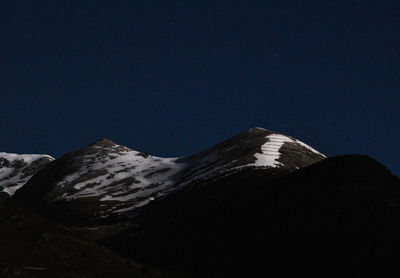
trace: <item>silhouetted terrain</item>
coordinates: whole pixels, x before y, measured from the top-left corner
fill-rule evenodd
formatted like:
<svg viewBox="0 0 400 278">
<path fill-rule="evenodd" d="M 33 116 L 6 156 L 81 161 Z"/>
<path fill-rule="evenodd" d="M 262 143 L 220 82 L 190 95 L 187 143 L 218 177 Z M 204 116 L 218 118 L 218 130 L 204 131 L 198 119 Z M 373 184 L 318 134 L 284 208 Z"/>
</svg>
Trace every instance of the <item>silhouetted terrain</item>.
<svg viewBox="0 0 400 278">
<path fill-rule="evenodd" d="M 271 177 L 267 171 L 259 170 L 244 172 L 204 186 L 178 193 L 158 202 L 154 202 L 144 213 L 138 228 L 124 232 L 118 236 L 105 241 L 106 245 L 127 256 L 148 264 L 179 271 L 183 269 L 191 273 L 199 273 L 207 277 L 226 277 L 237 274 L 245 276 L 256 273 L 270 274 L 288 277 L 331 277 L 369 275 L 380 277 L 399 275 L 400 241 L 400 181 L 387 169 L 374 160 L 365 156 L 352 155 L 325 159 L 318 163 L 285 176 Z"/>
<path fill-rule="evenodd" d="M 0 207 L 0 277 L 47 277 L 51 278 L 58 277 L 122 277 L 172 277 L 161 271 L 147 268 L 131 260 L 121 257 L 104 247 L 94 242 L 81 233 L 75 230 L 56 223 L 29 211 L 24 208 L 9 202 L 1 202 Z"/>
</svg>

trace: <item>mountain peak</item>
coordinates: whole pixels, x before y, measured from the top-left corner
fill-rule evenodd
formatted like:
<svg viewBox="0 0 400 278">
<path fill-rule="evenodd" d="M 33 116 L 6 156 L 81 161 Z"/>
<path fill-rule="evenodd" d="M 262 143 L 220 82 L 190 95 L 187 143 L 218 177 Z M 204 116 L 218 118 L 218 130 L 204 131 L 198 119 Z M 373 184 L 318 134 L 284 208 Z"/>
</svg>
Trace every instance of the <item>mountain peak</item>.
<svg viewBox="0 0 400 278">
<path fill-rule="evenodd" d="M 264 128 L 258 127 L 255 127 L 248 129 L 247 132 L 251 132 L 262 131 L 268 131 Z"/>
<path fill-rule="evenodd" d="M 241 136 L 245 136 L 262 135 L 266 135 L 276 133 L 276 132 L 259 127 L 253 127 L 237 135 Z"/>
<path fill-rule="evenodd" d="M 116 143 L 107 138 L 101 138 L 97 140 L 96 141 L 89 145 L 89 147 L 109 147 L 117 145 Z"/>
</svg>

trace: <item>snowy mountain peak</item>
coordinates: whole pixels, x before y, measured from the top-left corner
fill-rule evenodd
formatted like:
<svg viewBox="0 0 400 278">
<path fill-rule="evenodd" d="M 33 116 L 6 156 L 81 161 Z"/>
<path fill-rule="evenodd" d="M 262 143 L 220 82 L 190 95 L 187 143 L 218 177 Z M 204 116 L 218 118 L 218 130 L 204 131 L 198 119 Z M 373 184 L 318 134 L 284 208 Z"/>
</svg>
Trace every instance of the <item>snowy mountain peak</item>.
<svg viewBox="0 0 400 278">
<path fill-rule="evenodd" d="M 303 143 L 291 137 L 261 128 L 252 128 L 199 153 L 184 158 L 163 158 L 136 151 L 124 146 L 119 145 L 107 139 L 101 139 L 78 151 L 72 152 L 54 161 L 46 172 L 36 176 L 20 190 L 16 194 L 37 202 L 41 199 L 47 204 L 68 203 L 76 210 L 84 212 L 85 216 L 99 219 L 132 211 L 174 191 L 204 183 L 204 181 L 222 178 L 247 169 L 259 168 L 273 171 L 277 168 L 281 168 L 287 171 L 293 171 L 322 160 L 325 156 Z"/>
<path fill-rule="evenodd" d="M 30 177 L 37 173 L 40 170 L 48 163 L 55 159 L 48 155 L 32 154 L 16 154 L 10 153 L 0 152 L 0 192 L 4 192 L 11 196 L 15 193 L 15 191 L 24 185 L 28 181 Z"/>
</svg>

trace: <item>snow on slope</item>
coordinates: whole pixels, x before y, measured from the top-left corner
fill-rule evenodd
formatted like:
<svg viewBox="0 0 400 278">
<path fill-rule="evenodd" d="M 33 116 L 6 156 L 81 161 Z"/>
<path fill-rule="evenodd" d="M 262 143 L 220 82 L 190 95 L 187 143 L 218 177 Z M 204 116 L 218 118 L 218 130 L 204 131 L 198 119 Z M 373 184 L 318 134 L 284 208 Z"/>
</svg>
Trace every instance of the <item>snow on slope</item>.
<svg viewBox="0 0 400 278">
<path fill-rule="evenodd" d="M 163 195 L 165 190 L 169 188 L 175 183 L 174 175 L 187 165 L 180 163 L 176 163 L 177 158 L 162 158 L 135 151 L 106 139 L 102 139 L 83 149 L 69 155 L 62 162 L 62 159 L 55 164 L 61 169 L 68 169 L 66 175 L 58 177 L 53 187 L 55 192 L 49 201 L 50 203 L 64 200 L 69 201 L 80 200 L 84 200 L 88 202 L 96 202 L 100 201 L 102 209 L 100 215 L 104 217 L 111 213 L 116 213 L 129 210 L 143 206 L 155 198 Z"/>
<path fill-rule="evenodd" d="M 311 147 L 300 141 L 296 139 L 293 139 L 284 135 L 278 134 L 272 134 L 265 137 L 269 140 L 264 144 L 262 145 L 261 149 L 261 153 L 253 154 L 256 158 L 255 162 L 247 165 L 247 166 L 266 167 L 281 167 L 285 165 L 278 161 L 282 154 L 280 151 L 281 147 L 286 143 L 296 143 L 308 149 L 314 153 L 318 154 L 324 157 L 327 157 L 320 153 Z"/>
<path fill-rule="evenodd" d="M 316 162 L 326 157 L 309 146 L 296 139 L 261 128 L 257 127 L 248 130 L 220 143 L 213 147 L 197 154 L 177 160 L 186 163 L 188 166 L 179 173 L 179 187 L 183 186 L 206 179 L 217 177 L 217 178 L 232 174 L 247 168 L 279 168 L 283 167 L 289 171 L 304 167 Z"/>
<path fill-rule="evenodd" d="M 16 154 L 0 152 L 0 191 L 3 191 L 7 193 L 11 196 L 15 193 L 15 191 L 24 185 L 35 173 L 41 169 L 44 164 L 46 164 L 55 159 L 50 156 L 46 155 L 32 154 Z"/>
<path fill-rule="evenodd" d="M 78 171 L 67 176 L 60 182 L 56 185 L 62 187 L 67 184 L 73 184 L 73 188 L 77 192 L 70 195 L 66 194 L 65 199 L 69 200 L 78 198 L 102 196 L 101 201 L 127 201 L 133 199 L 145 197 L 154 193 L 162 190 L 173 183 L 172 176 L 178 172 L 184 165 L 175 163 L 176 158 L 162 158 L 144 154 L 126 148 L 115 156 L 111 155 L 106 158 L 99 161 L 92 161 L 96 156 L 95 154 L 83 156 L 83 167 Z M 82 177 L 87 176 L 88 173 L 99 173 L 83 179 Z M 121 145 L 115 145 L 110 148 L 115 149 L 121 148 Z M 141 206 L 147 200 L 144 200 L 136 206 Z"/>
<path fill-rule="evenodd" d="M 275 133 L 261 128 L 253 128 L 220 143 L 204 151 L 187 157 L 177 158 L 162 158 L 135 151 L 106 139 L 102 139 L 78 151 L 69 153 L 52 163 L 52 169 L 41 175 L 17 193 L 24 196 L 28 199 L 45 200 L 48 204 L 60 202 L 65 206 L 69 203 L 73 210 L 81 212 L 86 215 L 104 218 L 112 215 L 134 210 L 147 204 L 153 200 L 169 194 L 174 191 L 193 186 L 206 180 L 218 179 L 233 174 L 246 168 L 279 168 L 283 167 L 288 171 L 292 171 L 319 161 L 325 157 L 307 145 L 293 138 Z M 48 188 L 48 192 L 41 192 L 41 188 Z M 44 187 L 48 181 L 52 181 Z"/>
</svg>

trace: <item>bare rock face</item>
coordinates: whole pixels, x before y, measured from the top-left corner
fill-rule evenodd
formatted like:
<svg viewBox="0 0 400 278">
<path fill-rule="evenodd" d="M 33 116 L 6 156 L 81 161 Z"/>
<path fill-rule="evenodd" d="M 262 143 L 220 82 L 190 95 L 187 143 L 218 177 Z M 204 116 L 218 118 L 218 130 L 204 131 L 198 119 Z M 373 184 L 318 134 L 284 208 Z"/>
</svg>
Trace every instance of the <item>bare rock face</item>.
<svg viewBox="0 0 400 278">
<path fill-rule="evenodd" d="M 325 156 L 303 143 L 293 138 L 260 128 L 253 128 L 200 153 L 182 158 L 163 158 L 132 150 L 106 139 L 99 140 L 81 150 L 69 153 L 56 160 L 47 168 L 36 175 L 16 194 L 16 198 L 46 210 L 50 207 L 57 212 L 57 217 L 73 219 L 74 223 L 79 222 L 86 224 L 124 217 L 132 217 L 143 207 L 153 200 L 165 197 L 172 192 L 202 184 L 206 181 L 217 180 L 241 171 L 252 169 L 265 169 L 272 173 L 290 172 L 322 160 Z"/>
<path fill-rule="evenodd" d="M 15 154 L 1 152 L 0 155 L 0 194 L 4 199 L 6 195 L 11 196 L 31 178 L 35 174 L 46 166 L 50 162 L 54 160 L 53 158 L 47 155 L 23 154 Z"/>
</svg>

